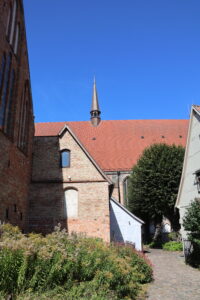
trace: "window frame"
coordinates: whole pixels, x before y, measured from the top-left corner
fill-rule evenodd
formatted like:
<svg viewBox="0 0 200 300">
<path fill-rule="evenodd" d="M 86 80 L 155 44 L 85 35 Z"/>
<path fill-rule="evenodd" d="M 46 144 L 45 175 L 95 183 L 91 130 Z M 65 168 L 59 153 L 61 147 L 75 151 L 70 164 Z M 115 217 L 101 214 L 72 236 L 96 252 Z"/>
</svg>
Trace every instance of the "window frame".
<svg viewBox="0 0 200 300">
<path fill-rule="evenodd" d="M 6 35 L 9 41 L 9 39 L 11 28 L 12 20 L 13 8 L 11 4 L 10 3 L 9 10 L 7 18 L 6 33 Z"/>
<path fill-rule="evenodd" d="M 126 176 L 123 181 L 123 198 L 125 207 L 127 208 L 129 204 L 128 193 L 128 181 L 130 180 L 130 176 Z"/>
<path fill-rule="evenodd" d="M 4 122 L 3 129 L 5 134 L 11 138 L 13 137 L 14 125 L 14 114 L 13 109 L 14 101 L 15 87 L 16 77 L 16 73 L 14 69 L 10 70 L 9 88 L 9 92 L 7 98 L 6 106 L 5 111 Z"/>
<path fill-rule="evenodd" d="M 0 126 L 1 130 L 5 133 L 4 128 L 5 120 L 5 116 L 6 112 L 7 104 L 8 99 L 10 90 L 10 77 L 12 66 L 12 54 L 10 53 L 9 52 L 6 56 L 6 60 L 4 70 L 4 74 L 3 74 L 1 91 L 0 96 L 1 97 L 0 102 Z"/>
<path fill-rule="evenodd" d="M 6 53 L 3 53 L 2 58 L 1 56 L 0 69 L 0 107 L 1 105 L 1 101 L 2 101 L 1 97 L 3 88 L 5 73 L 6 66 L 6 62 L 7 56 L 6 58 Z"/>
<path fill-rule="evenodd" d="M 60 167 L 63 168 L 70 168 L 71 164 L 71 151 L 68 149 L 64 149 L 60 151 Z M 63 153 L 67 153 L 68 155 L 68 163 L 65 167 L 63 164 Z"/>
<path fill-rule="evenodd" d="M 12 8 L 11 21 L 11 23 L 9 35 L 9 42 L 12 47 L 14 42 L 15 36 L 16 25 L 17 11 L 17 2 L 18 1 L 14 0 Z"/>
<path fill-rule="evenodd" d="M 19 48 L 20 32 L 20 24 L 19 22 L 16 24 L 15 33 L 13 45 L 13 50 L 15 55 L 16 55 L 17 57 Z"/>
<path fill-rule="evenodd" d="M 18 141 L 17 145 L 20 150 L 26 155 L 28 154 L 29 142 L 29 136 L 30 130 L 29 126 L 30 116 L 31 94 L 30 93 L 30 85 L 29 80 L 26 80 L 24 84 L 24 88 L 22 92 L 20 108 L 21 111 L 19 121 L 18 137 Z"/>
<path fill-rule="evenodd" d="M 195 175 L 195 179 L 194 184 L 195 185 L 197 186 L 197 190 L 199 194 L 200 192 L 200 169 L 197 170 L 192 174 Z"/>
</svg>

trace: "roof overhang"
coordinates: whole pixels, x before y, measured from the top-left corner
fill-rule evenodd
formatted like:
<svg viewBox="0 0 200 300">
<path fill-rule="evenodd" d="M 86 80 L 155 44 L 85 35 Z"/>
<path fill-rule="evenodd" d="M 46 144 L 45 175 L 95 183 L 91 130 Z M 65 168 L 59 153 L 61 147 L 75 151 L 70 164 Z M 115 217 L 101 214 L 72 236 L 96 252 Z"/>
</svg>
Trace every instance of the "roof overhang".
<svg viewBox="0 0 200 300">
<path fill-rule="evenodd" d="M 127 209 L 112 197 L 111 197 L 110 201 L 111 201 L 117 205 L 128 214 L 135 220 L 142 224 L 145 224 L 145 222 L 133 214 Z"/>
<path fill-rule="evenodd" d="M 180 199 L 183 185 L 185 173 L 186 169 L 188 153 L 189 149 L 189 144 L 191 132 L 192 126 L 192 121 L 194 114 L 196 114 L 200 116 L 200 106 L 196 105 L 192 105 L 191 108 L 189 124 L 188 132 L 187 137 L 185 152 L 183 166 L 181 177 L 178 193 L 175 205 L 175 207 L 179 208 L 180 203 Z"/>
</svg>

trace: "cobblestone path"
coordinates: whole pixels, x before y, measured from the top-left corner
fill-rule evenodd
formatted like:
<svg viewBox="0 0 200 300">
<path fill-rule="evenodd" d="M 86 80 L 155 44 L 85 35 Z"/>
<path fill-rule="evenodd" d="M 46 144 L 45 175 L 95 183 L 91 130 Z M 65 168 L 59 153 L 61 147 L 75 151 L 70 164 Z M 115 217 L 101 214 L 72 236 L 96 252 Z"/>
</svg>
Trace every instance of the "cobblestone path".
<svg viewBox="0 0 200 300">
<path fill-rule="evenodd" d="M 154 273 L 154 282 L 149 285 L 148 290 L 148 294 L 147 299 L 150 300 L 200 300 L 200 271 L 192 268 L 185 264 L 184 259 L 181 252 L 171 252 L 154 249 L 149 249 L 150 253 L 147 253 L 148 258 L 150 259 L 153 265 Z"/>
</svg>

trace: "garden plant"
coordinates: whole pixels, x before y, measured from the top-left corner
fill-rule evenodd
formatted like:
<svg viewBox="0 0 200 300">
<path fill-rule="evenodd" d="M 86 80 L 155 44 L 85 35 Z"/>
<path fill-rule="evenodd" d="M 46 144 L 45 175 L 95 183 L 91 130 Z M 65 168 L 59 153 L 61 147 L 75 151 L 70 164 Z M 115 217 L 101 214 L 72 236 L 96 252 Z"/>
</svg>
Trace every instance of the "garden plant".
<svg viewBox="0 0 200 300">
<path fill-rule="evenodd" d="M 191 202 L 191 203 L 187 209 L 186 213 L 183 219 L 183 226 L 184 228 L 188 233 L 187 239 L 191 241 L 193 250 L 192 252 L 187 259 L 187 262 L 195 267 L 200 268 L 200 199 L 195 199 L 195 200 Z"/>
<path fill-rule="evenodd" d="M 173 241 L 169 241 L 171 242 L 164 243 L 162 247 L 164 249 L 162 250 L 171 251 L 182 251 L 183 249 L 182 243 L 181 242 Z"/>
<path fill-rule="evenodd" d="M 23 235 L 17 227 L 7 224 L 0 226 L 0 299 L 6 299 L 7 295 L 12 295 L 12 299 L 57 299 L 90 299 L 94 300 L 127 299 L 135 299 L 142 290 L 142 286 L 152 280 L 152 269 L 150 264 L 144 255 L 139 253 L 129 246 L 109 244 L 104 242 L 100 239 L 75 235 L 69 235 L 58 227 L 53 233 L 44 237 L 38 234 Z"/>
</svg>

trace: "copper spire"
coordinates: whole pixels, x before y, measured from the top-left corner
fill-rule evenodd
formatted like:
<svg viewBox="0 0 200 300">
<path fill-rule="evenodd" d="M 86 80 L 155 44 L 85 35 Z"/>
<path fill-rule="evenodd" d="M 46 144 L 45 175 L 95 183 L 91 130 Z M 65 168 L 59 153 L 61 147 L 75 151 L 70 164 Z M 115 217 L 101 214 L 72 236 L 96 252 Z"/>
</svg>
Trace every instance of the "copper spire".
<svg viewBox="0 0 200 300">
<path fill-rule="evenodd" d="M 96 81 L 94 76 L 93 92 L 92 101 L 91 112 L 90 110 L 91 118 L 90 117 L 91 121 L 91 122 L 93 126 L 98 126 L 101 120 L 100 115 L 101 113 L 99 107 L 97 91 L 96 86 Z"/>
</svg>

